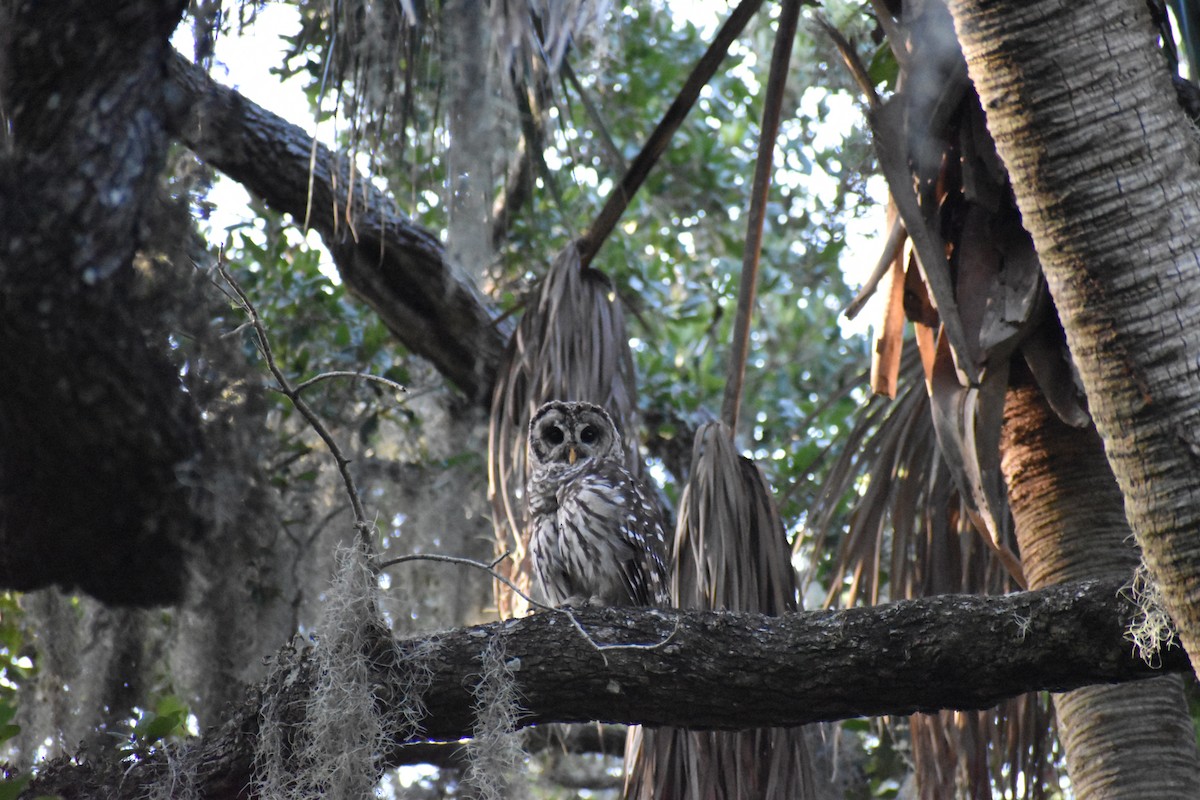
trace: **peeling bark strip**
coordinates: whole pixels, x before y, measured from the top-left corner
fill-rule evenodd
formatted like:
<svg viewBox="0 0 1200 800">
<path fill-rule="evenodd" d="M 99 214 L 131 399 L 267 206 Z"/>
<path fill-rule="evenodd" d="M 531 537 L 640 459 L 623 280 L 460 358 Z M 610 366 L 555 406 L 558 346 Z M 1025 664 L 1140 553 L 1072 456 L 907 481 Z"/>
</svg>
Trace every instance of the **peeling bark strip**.
<svg viewBox="0 0 1200 800">
<path fill-rule="evenodd" d="M 1126 513 L 1190 652 L 1200 654 L 1200 415 L 1200 143 L 1180 108 L 1143 0 L 1003 2 L 996 0 L 952 0 L 950 7 L 999 152 L 1011 176 L 1024 223 L 1033 237 L 1109 459 L 1124 497 Z"/>
<path fill-rule="evenodd" d="M 28 590 L 54 583 L 81 588 L 107 602 L 153 604 L 177 600 L 183 585 L 182 548 L 202 526 L 189 499 L 189 471 L 200 447 L 197 417 L 169 360 L 157 309 L 138 297 L 133 266 L 168 145 L 164 83 L 168 41 L 186 2 L 73 0 L 65 3 L 11 3 L 0 16 L 0 279 L 0 587 Z"/>
<path fill-rule="evenodd" d="M 190 112 L 173 131 L 199 157 L 266 201 L 275 210 L 290 214 L 300 226 L 306 222 L 323 237 L 348 288 L 377 312 L 390 331 L 412 352 L 426 358 L 474 402 L 487 406 L 498 366 L 512 326 L 498 323 L 493 307 L 487 303 L 465 271 L 448 261 L 438 236 L 410 221 L 385 194 L 350 166 L 347 159 L 314 142 L 305 131 L 210 79 L 202 70 L 176 53 L 170 63 L 171 86 L 180 93 Z"/>
<path fill-rule="evenodd" d="M 863 716 L 988 707 L 1003 698 L 1034 690 L 1062 691 L 1089 684 L 1119 682 L 1187 669 L 1187 657 L 1179 648 L 1165 651 L 1161 669 L 1152 669 L 1133 655 L 1124 634 L 1136 611 L 1114 581 L 1089 581 L 997 597 L 953 595 L 836 612 L 803 612 L 779 616 L 650 609 L 580 609 L 575 616 L 594 641 L 610 649 L 598 650 L 562 612 L 542 612 L 526 618 L 437 634 L 433 640 L 393 641 L 383 631 L 371 653 L 382 704 L 405 695 L 412 666 L 405 654 L 427 650 L 433 681 L 424 698 L 423 734 L 426 740 L 452 740 L 471 735 L 481 653 L 493 637 L 501 637 L 526 711 L 519 724 L 594 720 L 721 729 L 793 725 Z M 284 652 L 274 681 L 259 687 L 224 727 L 176 758 L 174 769 L 187 769 L 202 797 L 234 797 L 249 783 L 264 697 L 278 708 L 293 709 L 299 723 L 316 680 L 312 654 Z M 30 791 L 45 794 L 80 785 L 100 785 L 106 765 L 64 763 L 42 770 Z M 161 755 L 148 761 L 111 767 L 121 789 L 93 796 L 132 797 L 169 771 Z M 389 764 L 408 763 L 403 741 L 387 757 Z"/>
</svg>

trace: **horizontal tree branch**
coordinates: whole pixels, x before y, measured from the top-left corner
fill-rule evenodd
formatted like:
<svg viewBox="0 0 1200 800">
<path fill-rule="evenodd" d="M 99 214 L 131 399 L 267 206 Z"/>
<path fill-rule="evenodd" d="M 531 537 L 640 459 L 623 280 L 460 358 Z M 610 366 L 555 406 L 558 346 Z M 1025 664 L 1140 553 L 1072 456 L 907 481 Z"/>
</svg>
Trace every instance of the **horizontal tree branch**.
<svg viewBox="0 0 1200 800">
<path fill-rule="evenodd" d="M 376 695 L 385 704 L 409 691 L 410 658 L 421 658 L 433 677 L 425 693 L 421 741 L 448 741 L 471 735 L 483 650 L 498 639 L 522 697 L 521 725 L 589 720 L 718 729 L 795 725 L 854 717 L 987 708 L 1007 697 L 1038 690 L 1062 691 L 1089 684 L 1121 682 L 1189 668 L 1181 648 L 1165 649 L 1156 668 L 1137 658 L 1124 634 L 1139 612 L 1116 581 L 1089 581 L 996 597 L 953 595 L 841 611 L 805 612 L 779 616 L 656 609 L 584 608 L 573 613 L 541 612 L 530 617 L 436 634 L 432 639 L 396 641 L 382 629 L 367 654 L 375 669 Z M 212 733 L 184 754 L 203 797 L 238 797 L 251 778 L 254 746 L 266 697 L 274 707 L 293 709 L 299 723 L 316 684 L 314 650 L 285 652 L 273 678 L 255 691 L 222 730 Z M 77 771 L 99 767 L 64 764 L 44 771 L 33 788 L 49 794 L 86 777 Z M 125 787 L 147 786 L 167 769 L 160 756 L 127 767 Z M 396 742 L 389 761 L 401 764 L 411 757 L 412 738 Z"/>
<path fill-rule="evenodd" d="M 597 645 L 585 639 L 565 613 L 541 613 L 513 622 L 457 631 L 439 636 L 430 667 L 438 678 L 424 698 L 429 713 L 422 726 L 427 737 L 447 739 L 470 735 L 480 653 L 491 637 L 500 637 L 525 701 L 523 723 L 593 721 L 722 729 L 792 725 L 865 716 L 990 707 L 1003 698 L 1034 690 L 1061 691 L 1087 684 L 1118 682 L 1159 673 L 1136 657 L 1124 635 L 1137 611 L 1116 582 L 1087 582 L 997 597 L 950 595 L 849 610 L 799 613 L 781 616 L 669 610 L 585 609 L 574 614 Z M 1178 648 L 1164 653 L 1164 669 L 1187 669 L 1186 656 Z M 411 650 L 412 643 L 394 643 L 398 655 Z"/>
<path fill-rule="evenodd" d="M 377 312 L 389 329 L 410 351 L 425 358 L 475 402 L 486 405 L 512 325 L 502 321 L 465 272 L 447 258 L 445 249 L 435 234 L 413 223 L 388 196 L 352 167 L 348 157 L 334 153 L 298 127 L 212 80 L 203 70 L 176 52 L 170 64 L 169 80 L 185 113 L 176 116 L 173 132 L 202 160 L 237 181 L 275 209 L 318 231 L 330 251 L 345 285 Z"/>
</svg>

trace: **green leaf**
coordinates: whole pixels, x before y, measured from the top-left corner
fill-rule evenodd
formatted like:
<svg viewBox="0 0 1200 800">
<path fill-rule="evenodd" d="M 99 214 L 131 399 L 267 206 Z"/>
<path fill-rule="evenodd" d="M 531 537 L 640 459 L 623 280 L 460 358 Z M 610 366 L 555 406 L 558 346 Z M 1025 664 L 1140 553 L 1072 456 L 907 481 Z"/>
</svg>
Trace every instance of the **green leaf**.
<svg viewBox="0 0 1200 800">
<path fill-rule="evenodd" d="M 168 694 L 160 697 L 157 701 L 154 711 L 145 713 L 132 730 L 133 736 L 142 744 L 150 744 L 175 733 L 185 733 L 184 727 L 189 713 L 188 705 L 175 695 Z"/>
<path fill-rule="evenodd" d="M 167 694 L 160 697 L 156 703 L 155 712 L 161 715 L 182 713 L 185 717 L 190 712 L 190 708 L 182 699 L 175 695 L 171 694 Z"/>
<path fill-rule="evenodd" d="M 186 717 L 186 713 L 177 712 L 164 715 L 152 713 L 146 714 L 133 729 L 134 737 L 144 744 L 153 743 L 165 737 L 175 731 L 182 723 Z"/>
<path fill-rule="evenodd" d="M 32 775 L 26 775 L 8 779 L 0 781 L 0 800 L 16 800 L 21 793 L 32 779 Z"/>
</svg>

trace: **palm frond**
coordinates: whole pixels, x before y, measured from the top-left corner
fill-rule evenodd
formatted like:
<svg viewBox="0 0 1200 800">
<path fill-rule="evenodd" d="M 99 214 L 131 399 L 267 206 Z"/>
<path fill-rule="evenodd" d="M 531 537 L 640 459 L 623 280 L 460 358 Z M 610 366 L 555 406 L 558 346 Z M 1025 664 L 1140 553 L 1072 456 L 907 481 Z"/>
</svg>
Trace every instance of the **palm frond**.
<svg viewBox="0 0 1200 800">
<path fill-rule="evenodd" d="M 949 592 L 1004 592 L 1014 587 L 1006 567 L 992 557 L 993 551 L 973 533 L 967 508 L 938 447 L 916 347 L 910 342 L 903 353 L 898 398 L 873 397 L 839 446 L 807 521 L 814 534 L 813 547 L 820 554 L 835 533 L 841 538 L 829 565 L 827 605 L 873 604 L 897 599 Z M 830 529 L 849 502 L 849 516 L 844 532 Z M 1003 526 L 1003 544 L 1011 550 L 1015 546 L 1010 523 Z"/>
<path fill-rule="evenodd" d="M 904 260 L 891 237 L 879 265 L 892 270 L 892 289 L 904 272 L 904 310 L 917 329 L 917 348 L 907 346 L 896 381 L 882 363 L 877 386 L 897 394 L 894 403 L 876 397 L 866 408 L 830 472 L 809 522 L 818 532 L 818 553 L 836 512 L 850 502 L 851 513 L 829 571 L 828 604 L 870 602 L 948 592 L 994 593 L 1010 590 L 1024 580 L 1000 464 L 1000 435 L 1013 355 L 1021 353 L 1065 420 L 1087 420 L 1055 335 L 1058 329 L 1032 242 L 1021 226 L 979 102 L 968 82 L 950 18 L 941 4 L 877 4 L 875 8 L 906 45 L 896 92 L 884 102 L 872 102 L 871 119 L 877 150 L 900 219 L 913 249 Z M 914 765 L 922 797 L 987 796 L 1007 781 L 1012 796 L 1034 797 L 1056 777 L 1052 714 L 1045 696 L 1025 696 L 987 711 L 912 717 L 910 725 Z M 896 294 L 892 295 L 876 351 L 894 353 L 904 335 L 895 318 Z"/>
<path fill-rule="evenodd" d="M 499 74 L 514 75 L 539 63 L 548 74 L 557 73 L 570 46 L 595 38 L 594 34 L 608 14 L 610 3 L 606 0 L 528 0 L 489 3 L 489 26 L 492 32 L 491 60 Z"/>
<path fill-rule="evenodd" d="M 798 609 L 797 583 L 784 530 L 767 482 L 756 464 L 737 452 L 730 429 L 721 421 L 701 425 L 695 436 L 689 482 L 682 493 L 674 546 L 672 596 L 678 607 L 780 614 Z M 691 800 L 744 797 L 781 799 L 813 796 L 813 767 L 803 728 L 787 729 L 761 729 L 736 732 L 700 732 L 675 729 L 631 730 L 626 753 L 626 798 Z"/>
<path fill-rule="evenodd" d="M 550 399 L 590 401 L 606 407 L 623 435 L 628 469 L 640 476 L 643 470 L 636 437 L 636 378 L 627 334 L 624 311 L 609 278 L 596 269 L 582 267 L 574 243 L 561 252 L 540 285 L 519 324 L 499 370 L 490 413 L 488 454 L 489 496 L 492 503 L 497 555 L 510 554 L 497 568 L 524 589 L 528 587 L 527 518 L 522 493 L 527 474 L 526 448 L 527 426 L 532 415 L 541 404 Z M 504 586 L 497 586 L 497 604 L 505 617 L 524 609 Z"/>
<path fill-rule="evenodd" d="M 710 422 L 698 428 L 694 442 L 690 479 L 681 496 L 673 554 L 672 595 L 679 607 L 753 612 L 777 615 L 797 609 L 796 581 L 782 522 L 774 505 L 769 486 L 757 465 L 737 452 L 730 429 L 723 422 Z"/>
<path fill-rule="evenodd" d="M 1034 800 L 1045 796 L 1045 787 L 1057 785 L 1060 775 L 1061 754 L 1055 737 L 1043 733 L 1054 730 L 1055 716 L 1049 693 L 1022 695 L 1005 701 L 990 712 L 968 712 L 944 711 L 929 715 L 917 714 L 908 719 L 913 754 L 913 767 L 922 800 L 938 800 L 949 797 L 995 797 L 992 784 L 1012 800 Z"/>
<path fill-rule="evenodd" d="M 849 495 L 852 499 L 848 524 L 831 564 L 828 605 L 873 604 L 903 598 L 955 592 L 1002 593 L 1015 588 L 1011 574 L 985 540 L 974 531 L 967 505 L 957 488 L 934 435 L 929 399 L 915 346 L 910 342 L 904 353 L 898 399 L 873 398 L 847 437 L 847 445 L 835 458 L 809 521 L 818 534 L 817 553 L 832 533 L 828 528 Z M 991 796 L 990 781 L 1008 781 L 1011 797 L 1038 797 L 1042 787 L 1057 781 L 1058 750 L 1053 731 L 1053 712 L 1047 695 L 1023 695 L 986 711 L 915 715 L 908 720 L 914 766 L 921 797 Z M 1007 548 L 1016 547 L 1010 522 L 1003 528 Z"/>
</svg>

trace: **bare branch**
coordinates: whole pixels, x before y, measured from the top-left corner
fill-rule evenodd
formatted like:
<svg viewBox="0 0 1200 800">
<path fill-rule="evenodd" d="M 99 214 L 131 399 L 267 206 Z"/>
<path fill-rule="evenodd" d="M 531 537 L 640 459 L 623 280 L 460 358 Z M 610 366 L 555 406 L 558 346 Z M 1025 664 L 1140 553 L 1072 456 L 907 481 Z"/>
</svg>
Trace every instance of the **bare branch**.
<svg viewBox="0 0 1200 800">
<path fill-rule="evenodd" d="M 612 189 L 603 208 L 587 232 L 578 243 L 580 259 L 583 266 L 588 266 L 605 240 L 615 227 L 625 209 L 665 149 L 704 87 L 716 72 L 732 43 L 762 4 L 762 0 L 743 0 L 732 12 L 681 88 L 676 98 L 618 184 Z"/>
<path fill-rule="evenodd" d="M 374 525 L 367 520 L 361 498 L 349 469 L 350 460 L 346 458 L 337 442 L 318 416 L 301 396 L 298 389 L 294 387 L 276 363 L 266 330 L 256 308 L 239 284 L 228 271 L 222 258 L 218 260 L 217 269 L 220 275 L 233 292 L 238 305 L 248 317 L 256 335 L 257 346 L 277 384 L 278 391 L 285 395 L 325 444 L 335 461 L 351 503 L 356 529 L 368 552 L 375 552 L 372 537 Z"/>
<path fill-rule="evenodd" d="M 169 62 L 169 84 L 189 112 L 171 119 L 172 131 L 201 159 L 240 183 L 278 211 L 290 214 L 300 224 L 307 218 L 329 248 L 346 287 L 378 313 L 385 325 L 410 351 L 425 358 L 475 402 L 486 405 L 512 324 L 497 319 L 497 312 L 458 265 L 450 263 L 437 235 L 413 223 L 386 195 L 353 169 L 350 159 L 317 143 L 303 130 L 210 79 L 201 69 L 176 52 Z"/>
<path fill-rule="evenodd" d="M 344 377 L 363 380 L 378 383 L 400 393 L 407 393 L 408 391 L 406 387 L 394 381 L 368 373 L 352 371 L 332 371 L 319 374 L 298 384 L 294 388 L 297 393 L 319 382 L 333 378 Z"/>
<path fill-rule="evenodd" d="M 745 368 L 749 350 L 751 318 L 755 301 L 768 194 L 770 190 L 773 156 L 777 141 L 788 68 L 800 12 L 800 0 L 784 0 L 774 44 L 764 102 L 750 203 L 747 216 L 747 231 L 744 247 L 730 360 L 721 416 L 731 435 L 735 435 L 740 408 Z"/>
</svg>

